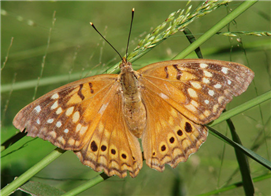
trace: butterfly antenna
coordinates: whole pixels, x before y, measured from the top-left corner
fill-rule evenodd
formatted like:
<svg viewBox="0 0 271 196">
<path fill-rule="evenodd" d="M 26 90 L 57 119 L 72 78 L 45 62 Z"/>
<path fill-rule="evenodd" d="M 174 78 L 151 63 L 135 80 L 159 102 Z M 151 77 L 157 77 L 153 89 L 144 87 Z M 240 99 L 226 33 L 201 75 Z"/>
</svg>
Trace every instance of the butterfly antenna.
<svg viewBox="0 0 271 196">
<path fill-rule="evenodd" d="M 113 48 L 120 57 L 122 61 L 122 57 L 118 51 L 114 48 L 112 44 L 110 44 L 108 40 L 98 31 L 92 22 L 90 22 L 90 24 L 99 35 Z"/>
<path fill-rule="evenodd" d="M 133 22 L 134 14 L 135 9 L 133 7 L 132 9 L 132 15 L 130 27 L 128 38 L 126 52 L 126 60 L 127 58 L 128 50 L 130 38 L 132 27 Z"/>
</svg>

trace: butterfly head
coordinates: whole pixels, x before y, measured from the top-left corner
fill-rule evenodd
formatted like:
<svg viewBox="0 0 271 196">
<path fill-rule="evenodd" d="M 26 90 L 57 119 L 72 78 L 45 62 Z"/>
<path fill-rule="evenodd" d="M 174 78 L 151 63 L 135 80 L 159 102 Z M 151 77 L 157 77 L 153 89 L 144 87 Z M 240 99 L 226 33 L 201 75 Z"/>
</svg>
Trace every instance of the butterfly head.
<svg viewBox="0 0 271 196">
<path fill-rule="evenodd" d="M 130 71 L 134 70 L 132 68 L 132 64 L 129 62 L 127 60 L 124 56 L 122 59 L 122 61 L 119 66 L 122 72 L 123 72 L 124 68 L 126 70 L 132 70 Z"/>
</svg>

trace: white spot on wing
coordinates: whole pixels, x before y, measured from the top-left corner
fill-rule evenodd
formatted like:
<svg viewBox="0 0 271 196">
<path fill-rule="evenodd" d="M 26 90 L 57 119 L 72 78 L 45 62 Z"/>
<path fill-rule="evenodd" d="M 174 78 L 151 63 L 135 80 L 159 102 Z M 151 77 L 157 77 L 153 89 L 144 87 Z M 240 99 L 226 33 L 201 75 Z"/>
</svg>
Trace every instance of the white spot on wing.
<svg viewBox="0 0 271 196">
<path fill-rule="evenodd" d="M 109 103 L 105 103 L 107 104 L 103 104 L 98 113 L 102 114 L 104 112 L 107 107 Z"/>
<path fill-rule="evenodd" d="M 72 119 L 73 117 L 73 123 L 75 123 L 79 120 L 80 116 L 80 114 L 77 110 L 73 115 Z"/>
<path fill-rule="evenodd" d="M 58 99 L 59 97 L 58 93 L 56 93 L 52 95 L 51 98 L 52 99 Z"/>
<path fill-rule="evenodd" d="M 49 119 L 48 118 L 47 123 L 51 123 L 50 124 L 55 120 L 53 119 Z"/>
<path fill-rule="evenodd" d="M 209 100 L 204 100 L 205 104 L 209 104 Z"/>
<path fill-rule="evenodd" d="M 70 145 L 74 145 L 75 144 L 75 140 L 72 138 L 71 137 L 68 141 L 69 146 Z"/>
<path fill-rule="evenodd" d="M 201 89 L 201 86 L 199 82 L 191 81 L 190 83 L 193 87 L 197 89 Z"/>
<path fill-rule="evenodd" d="M 73 112 L 74 108 L 73 106 L 71 107 L 69 107 L 66 111 L 66 116 L 70 116 Z"/>
<path fill-rule="evenodd" d="M 200 63 L 200 68 L 202 68 L 203 69 L 208 67 L 208 65 L 204 63 Z"/>
<path fill-rule="evenodd" d="M 224 96 L 220 96 L 218 99 L 218 102 L 221 104 L 224 100 Z"/>
<path fill-rule="evenodd" d="M 59 120 L 56 124 L 56 125 L 58 128 L 62 126 L 61 120 L 60 122 Z"/>
<path fill-rule="evenodd" d="M 64 133 L 68 133 L 70 131 L 66 128 L 64 131 Z"/>
<path fill-rule="evenodd" d="M 193 105 L 196 107 L 200 106 L 197 104 L 199 103 L 193 100 L 191 102 L 192 106 Z"/>
<path fill-rule="evenodd" d="M 211 97 L 212 96 L 214 95 L 214 91 L 213 90 L 209 90 L 208 93 Z"/>
<path fill-rule="evenodd" d="M 217 83 L 219 84 L 214 85 L 214 87 L 218 89 L 222 87 L 221 84 Z"/>
<path fill-rule="evenodd" d="M 228 68 L 224 67 L 220 70 L 225 74 L 229 73 L 228 72 Z"/>
<path fill-rule="evenodd" d="M 208 77 L 212 77 L 212 73 L 209 72 L 205 70 L 203 71 L 205 76 Z"/>
<path fill-rule="evenodd" d="M 62 113 L 62 109 L 63 108 L 59 107 L 56 112 L 56 114 L 58 114 Z"/>
<path fill-rule="evenodd" d="M 49 135 L 53 138 L 55 139 L 57 135 L 55 131 L 52 131 L 47 134 Z"/>
<path fill-rule="evenodd" d="M 202 79 L 203 83 L 209 84 L 208 83 L 210 82 L 209 79 L 205 78 Z"/>
<path fill-rule="evenodd" d="M 208 110 L 205 110 L 203 114 L 207 117 L 212 113 Z"/>
<path fill-rule="evenodd" d="M 187 93 L 188 91 L 188 93 L 191 97 L 196 98 L 197 96 L 197 95 L 196 91 L 191 88 L 188 88 Z"/>
<path fill-rule="evenodd" d="M 61 136 L 57 138 L 57 141 L 62 144 L 65 144 L 66 143 L 63 137 Z"/>
<path fill-rule="evenodd" d="M 160 97 L 164 99 L 168 99 L 168 96 L 163 93 L 158 94 L 160 95 Z"/>
<path fill-rule="evenodd" d="M 79 134 L 82 135 L 87 131 L 88 127 L 89 126 L 83 126 L 80 131 Z"/>
<path fill-rule="evenodd" d="M 184 106 L 189 110 L 193 112 L 196 112 L 198 110 L 195 108 L 196 107 L 191 104 L 189 104 Z"/>
<path fill-rule="evenodd" d="M 230 80 L 227 81 L 227 82 L 229 86 L 232 82 Z"/>
<path fill-rule="evenodd" d="M 219 107 L 219 105 L 217 104 L 213 106 L 213 113 L 216 113 Z"/>
<path fill-rule="evenodd" d="M 39 105 L 35 107 L 34 109 L 38 114 L 41 110 L 41 106 Z"/>
<path fill-rule="evenodd" d="M 40 124 L 40 122 L 39 118 L 36 120 L 37 124 L 41 125 Z"/>
<path fill-rule="evenodd" d="M 78 132 L 81 128 L 82 126 L 79 122 L 76 127 L 76 132 Z"/>
<path fill-rule="evenodd" d="M 58 107 L 58 101 L 55 101 L 53 105 L 51 106 L 51 110 L 52 110 Z"/>
</svg>

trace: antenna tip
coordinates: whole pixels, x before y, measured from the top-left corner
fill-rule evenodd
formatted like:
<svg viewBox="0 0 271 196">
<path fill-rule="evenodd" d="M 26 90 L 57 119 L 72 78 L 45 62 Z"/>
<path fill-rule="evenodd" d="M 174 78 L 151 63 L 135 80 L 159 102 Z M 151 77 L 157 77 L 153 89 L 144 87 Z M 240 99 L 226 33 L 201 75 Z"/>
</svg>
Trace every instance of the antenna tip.
<svg viewBox="0 0 271 196">
<path fill-rule="evenodd" d="M 93 23 L 91 21 L 90 24 L 91 25 L 93 26 Z"/>
<path fill-rule="evenodd" d="M 132 12 L 136 11 L 135 10 L 135 8 L 132 8 Z"/>
</svg>

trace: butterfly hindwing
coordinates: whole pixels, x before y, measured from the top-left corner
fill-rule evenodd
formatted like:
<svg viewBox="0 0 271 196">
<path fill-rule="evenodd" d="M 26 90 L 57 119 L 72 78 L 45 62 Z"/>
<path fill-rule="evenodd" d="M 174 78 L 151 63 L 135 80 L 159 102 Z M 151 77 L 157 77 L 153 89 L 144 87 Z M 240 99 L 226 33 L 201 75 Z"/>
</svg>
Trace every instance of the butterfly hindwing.
<svg viewBox="0 0 271 196">
<path fill-rule="evenodd" d="M 142 77 L 138 79 L 143 85 L 153 89 L 160 97 L 165 99 L 174 107 L 188 118 L 196 123 L 205 124 L 217 118 L 225 108 L 226 104 L 232 100 L 232 96 L 237 96 L 244 92 L 254 77 L 254 73 L 248 68 L 240 64 L 231 62 L 213 60 L 199 59 L 196 60 L 190 59 L 184 60 L 177 60 L 155 63 L 138 70 Z"/>
<path fill-rule="evenodd" d="M 142 157 L 140 147 L 138 140 L 127 127 L 123 114 L 123 109 L 122 105 L 123 101 L 118 82 L 112 88 L 108 94 L 108 98 L 104 101 L 101 109 L 97 115 L 102 115 L 96 127 L 91 131 L 91 135 L 88 140 L 88 142 L 79 152 L 75 152 L 83 164 L 87 165 L 96 171 L 104 171 L 108 176 L 117 175 L 122 178 L 127 175 L 128 170 L 133 178 L 137 175 L 142 166 Z"/>
<path fill-rule="evenodd" d="M 165 99 L 160 97 L 159 94 L 149 89 L 149 86 L 145 86 L 142 91 L 142 97 L 146 106 L 147 113 L 148 119 L 146 128 L 142 136 L 142 143 L 144 151 L 144 156 L 146 160 L 146 164 L 150 167 L 155 169 L 159 171 L 163 171 L 165 164 L 169 164 L 172 167 L 176 167 L 179 162 L 183 162 L 187 160 L 190 154 L 195 153 L 206 139 L 208 134 L 207 129 L 205 126 L 197 124 L 183 116 L 180 112 L 170 105 Z"/>
</svg>

